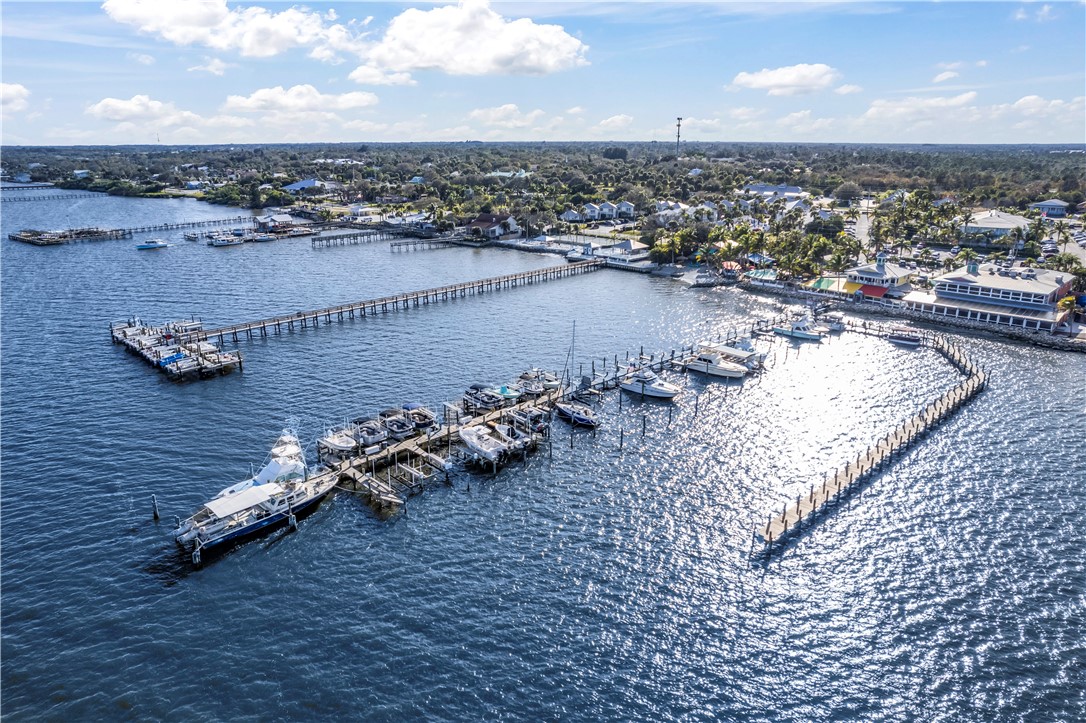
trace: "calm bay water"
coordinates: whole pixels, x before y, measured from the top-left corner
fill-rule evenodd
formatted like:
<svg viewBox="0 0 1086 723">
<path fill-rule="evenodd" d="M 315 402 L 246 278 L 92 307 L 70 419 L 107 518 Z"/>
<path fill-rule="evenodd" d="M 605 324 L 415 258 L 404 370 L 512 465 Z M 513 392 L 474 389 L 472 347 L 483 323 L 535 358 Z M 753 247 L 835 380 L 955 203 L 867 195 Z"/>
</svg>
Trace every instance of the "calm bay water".
<svg viewBox="0 0 1086 723">
<path fill-rule="evenodd" d="M 194 202 L 106 199 L 3 204 L 2 214 L 2 710 L 10 720 L 512 719 L 625 720 L 1082 720 L 1086 715 L 1086 511 L 1082 357 L 973 337 L 957 340 L 995 376 L 988 392 L 767 564 L 750 557 L 752 527 L 957 380 L 936 355 L 848 335 L 815 346 L 768 340 L 770 370 L 739 386 L 670 374 L 685 390 L 675 409 L 610 395 L 601 408 L 606 423 L 595 436 L 556 427 L 555 446 L 493 476 L 457 471 L 410 502 L 407 515 L 381 522 L 360 499 L 339 492 L 302 523 L 300 531 L 251 542 L 198 571 L 190 571 L 172 543 L 170 515 L 184 516 L 224 486 L 243 477 L 288 422 L 308 440 L 343 418 L 416 399 L 436 406 L 477 381 L 502 382 L 529 366 L 562 367 L 576 322 L 576 367 L 634 351 L 658 352 L 777 311 L 777 302 L 731 290 L 692 290 L 670 281 L 608 271 L 243 344 L 245 372 L 185 385 L 173 384 L 108 342 L 108 321 L 136 314 L 154 322 L 195 315 L 212 325 L 562 263 L 558 257 L 493 250 L 452 249 L 392 254 L 385 243 L 313 251 L 307 239 L 215 249 L 173 236 L 165 251 L 136 252 L 134 239 L 35 249 L 5 239 L 16 228 L 140 224 L 238 214 Z M 164 521 L 151 521 L 150 494 L 157 493 Z"/>
</svg>

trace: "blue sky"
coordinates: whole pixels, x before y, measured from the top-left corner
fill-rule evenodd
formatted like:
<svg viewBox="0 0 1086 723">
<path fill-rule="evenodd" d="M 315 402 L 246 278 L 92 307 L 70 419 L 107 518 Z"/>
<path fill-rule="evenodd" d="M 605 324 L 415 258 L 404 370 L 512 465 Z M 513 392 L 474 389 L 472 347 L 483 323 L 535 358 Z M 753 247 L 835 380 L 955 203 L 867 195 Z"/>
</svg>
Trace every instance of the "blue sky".
<svg viewBox="0 0 1086 723">
<path fill-rule="evenodd" d="M 236 3 L 223 0 L 110 0 L 95 2 L 2 2 L 2 144 L 248 143 L 479 140 L 671 140 L 677 116 L 683 116 L 683 139 L 717 141 L 999 143 L 1086 142 L 1086 3 L 1076 2 L 575 2 L 428 2 Z"/>
</svg>

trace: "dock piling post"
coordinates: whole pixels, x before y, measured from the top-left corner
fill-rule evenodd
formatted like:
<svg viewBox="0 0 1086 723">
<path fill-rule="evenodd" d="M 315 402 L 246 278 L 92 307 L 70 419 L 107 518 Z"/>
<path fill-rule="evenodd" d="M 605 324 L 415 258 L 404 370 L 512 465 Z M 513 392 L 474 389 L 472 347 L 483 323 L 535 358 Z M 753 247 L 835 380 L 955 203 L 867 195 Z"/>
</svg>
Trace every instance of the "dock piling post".
<svg viewBox="0 0 1086 723">
<path fill-rule="evenodd" d="M 158 509 L 157 499 L 156 495 L 152 494 L 152 504 L 153 518 L 156 522 L 160 519 L 159 508 Z"/>
<path fill-rule="evenodd" d="M 642 436 L 644 437 L 646 433 L 647 427 L 647 416 L 644 414 L 642 414 Z"/>
</svg>

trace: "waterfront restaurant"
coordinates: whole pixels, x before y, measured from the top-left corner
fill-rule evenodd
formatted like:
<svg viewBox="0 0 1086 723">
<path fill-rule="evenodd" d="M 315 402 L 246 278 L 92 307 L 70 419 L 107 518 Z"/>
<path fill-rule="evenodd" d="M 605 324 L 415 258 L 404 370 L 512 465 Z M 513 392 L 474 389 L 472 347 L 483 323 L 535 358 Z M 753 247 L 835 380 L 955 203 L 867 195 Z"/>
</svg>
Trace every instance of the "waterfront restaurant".
<svg viewBox="0 0 1086 723">
<path fill-rule="evenodd" d="M 1071 293 L 1073 275 L 1057 271 L 1041 269 L 1006 269 L 994 264 L 979 265 L 975 262 L 932 279 L 934 294 L 914 290 L 905 296 L 904 303 L 907 308 L 936 316 L 960 318 L 979 322 L 1020 327 L 1031 330 L 1054 331 L 1069 313 L 1056 308 L 1058 301 Z"/>
<path fill-rule="evenodd" d="M 886 255 L 880 252 L 876 258 L 876 263 L 856 267 L 847 271 L 846 282 L 842 289 L 846 294 L 860 295 L 868 299 L 881 299 L 885 296 L 898 297 L 903 296 L 908 289 L 913 272 L 902 266 L 886 262 Z"/>
</svg>

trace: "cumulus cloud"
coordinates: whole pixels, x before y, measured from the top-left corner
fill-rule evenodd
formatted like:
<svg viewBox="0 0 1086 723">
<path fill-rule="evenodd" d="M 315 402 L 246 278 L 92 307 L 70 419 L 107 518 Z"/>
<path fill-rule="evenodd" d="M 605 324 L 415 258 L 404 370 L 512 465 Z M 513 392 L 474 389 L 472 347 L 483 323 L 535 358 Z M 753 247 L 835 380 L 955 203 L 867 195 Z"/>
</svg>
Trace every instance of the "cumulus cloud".
<svg viewBox="0 0 1086 723">
<path fill-rule="evenodd" d="M 682 122 L 682 130 L 691 133 L 710 133 L 719 132 L 722 127 L 720 118 L 697 118 L 691 117 L 689 118 L 684 118 Z"/>
<path fill-rule="evenodd" d="M 839 95 L 845 95 L 859 93 L 864 89 L 861 86 L 853 84 L 843 84 L 835 89 L 834 92 Z"/>
<path fill-rule="evenodd" d="M 940 83 L 960 76 L 958 72 L 948 70 L 938 74 L 933 78 L 931 82 L 936 83 Z"/>
<path fill-rule="evenodd" d="M 223 51 L 232 50 L 248 57 L 271 57 L 295 48 L 309 48 L 311 57 L 325 61 L 334 61 L 344 52 L 361 56 L 364 45 L 363 37 L 345 26 L 333 22 L 336 17 L 334 11 L 323 15 L 305 8 L 293 7 L 276 13 L 257 6 L 227 7 L 226 0 L 105 0 L 101 8 L 116 22 L 135 27 L 141 32 L 155 35 L 178 45 L 201 45 Z"/>
<path fill-rule="evenodd" d="M 508 20 L 490 8 L 487 0 L 463 0 L 459 3 L 426 10 L 407 9 L 391 21 L 383 37 L 367 50 L 368 64 L 386 70 L 401 72 L 434 70 L 453 75 L 543 75 L 585 65 L 588 46 L 569 34 L 560 25 L 538 24 L 529 19 Z"/>
<path fill-rule="evenodd" d="M 794 112 L 776 120 L 776 125 L 797 134 L 814 132 L 824 130 L 832 126 L 835 121 L 831 118 L 813 118 L 811 109 Z"/>
<path fill-rule="evenodd" d="M 597 126 L 598 129 L 607 131 L 620 130 L 629 127 L 634 120 L 632 116 L 625 114 L 617 114 L 601 121 Z"/>
<path fill-rule="evenodd" d="M 743 121 L 752 120 L 764 114 L 765 110 L 749 107 L 738 107 L 730 110 L 728 114 L 732 119 Z"/>
<path fill-rule="evenodd" d="M 30 92 L 26 87 L 20 84 L 10 83 L 0 83 L 0 114 L 7 116 L 9 113 L 20 112 L 24 110 L 28 107 L 28 99 Z"/>
<path fill-rule="evenodd" d="M 348 75 L 349 79 L 363 85 L 412 85 L 416 84 L 409 73 L 401 72 L 388 72 L 376 67 L 368 65 L 358 67 Z"/>
<path fill-rule="evenodd" d="M 874 100 L 860 119 L 866 121 L 877 121 L 914 122 L 930 120 L 961 110 L 975 100 L 978 95 L 974 90 L 954 96 L 944 97 L 910 97 L 892 100 L 880 99 Z"/>
<path fill-rule="evenodd" d="M 128 99 L 106 98 L 88 107 L 85 112 L 89 116 L 103 120 L 118 122 L 151 123 L 164 127 L 203 122 L 202 118 L 194 113 L 179 109 L 172 103 L 155 100 L 146 95 L 140 94 Z"/>
<path fill-rule="evenodd" d="M 1083 118 L 1085 97 L 1077 97 L 1069 101 L 1058 99 L 1049 100 L 1037 95 L 1028 95 L 1011 104 L 1004 104 L 993 107 L 998 114 L 1015 114 L 1030 118 L 1058 118 L 1063 116 Z"/>
<path fill-rule="evenodd" d="M 565 113 L 568 115 L 578 115 L 583 113 L 584 109 L 580 106 L 575 106 L 566 110 Z"/>
<path fill-rule="evenodd" d="M 765 68 L 755 72 L 741 72 L 734 77 L 730 89 L 742 88 L 767 91 L 770 96 L 788 96 L 815 92 L 829 87 L 840 78 L 840 73 L 835 69 L 825 64 L 800 64 L 772 69 Z"/>
<path fill-rule="evenodd" d="M 523 114 L 516 104 L 506 104 L 499 107 L 475 109 L 469 113 L 469 118 L 480 121 L 483 125 L 499 128 L 521 128 L 529 126 L 544 115 L 544 111 L 537 109 Z"/>
<path fill-rule="evenodd" d="M 1056 15 L 1051 4 L 1044 4 L 1032 14 L 1026 7 L 1019 7 L 1012 16 L 1017 21 L 1026 21 L 1032 18 L 1037 22 L 1044 22 L 1055 19 Z"/>
<path fill-rule="evenodd" d="M 224 110 L 242 112 L 264 112 L 273 111 L 298 112 L 327 112 L 341 110 L 350 110 L 369 107 L 378 103 L 378 97 L 372 93 L 359 91 L 337 94 L 321 94 L 313 85 L 304 84 L 285 89 L 281 86 L 259 89 L 248 96 L 230 95 L 223 106 Z"/>
<path fill-rule="evenodd" d="M 217 58 L 207 58 L 205 64 L 189 67 L 187 70 L 191 72 L 196 71 L 200 71 L 209 73 L 218 76 L 224 75 L 226 69 L 232 65 Z"/>
</svg>

